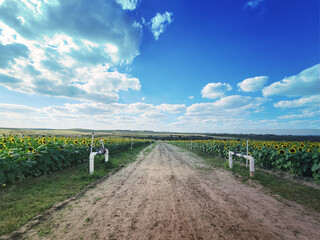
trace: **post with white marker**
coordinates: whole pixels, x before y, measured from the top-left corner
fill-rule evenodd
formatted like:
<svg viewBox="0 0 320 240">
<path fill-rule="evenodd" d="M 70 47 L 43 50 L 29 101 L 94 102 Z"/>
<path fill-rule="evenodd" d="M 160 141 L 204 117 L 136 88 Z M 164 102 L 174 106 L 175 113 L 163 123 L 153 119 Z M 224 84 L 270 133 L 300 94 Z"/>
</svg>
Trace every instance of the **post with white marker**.
<svg viewBox="0 0 320 240">
<path fill-rule="evenodd" d="M 249 140 L 247 140 L 247 155 L 246 153 L 247 157 L 249 155 L 248 152 L 249 154 L 248 150 L 248 146 Z M 246 157 L 246 167 L 248 167 L 248 159 Z"/>
<path fill-rule="evenodd" d="M 102 148 L 96 151 L 98 152 L 94 152 L 92 151 L 93 149 L 94 135 L 94 131 L 92 134 L 92 139 L 90 148 L 89 163 L 89 172 L 91 175 L 94 171 L 94 157 L 97 155 L 105 155 L 105 161 L 106 163 L 109 159 L 109 150 L 104 148 L 104 144 L 102 139 L 100 139 L 101 147 Z"/>
<path fill-rule="evenodd" d="M 239 157 L 242 157 L 246 159 L 246 163 L 249 159 L 249 165 L 250 177 L 254 177 L 255 167 L 254 159 L 253 157 L 248 155 L 244 155 L 241 153 L 237 153 L 230 151 L 229 152 L 229 167 L 231 168 L 233 167 L 233 163 L 232 156 L 235 155 Z"/>
<path fill-rule="evenodd" d="M 232 156 L 233 154 L 230 150 L 229 153 L 229 168 L 232 168 L 233 167 Z"/>
</svg>

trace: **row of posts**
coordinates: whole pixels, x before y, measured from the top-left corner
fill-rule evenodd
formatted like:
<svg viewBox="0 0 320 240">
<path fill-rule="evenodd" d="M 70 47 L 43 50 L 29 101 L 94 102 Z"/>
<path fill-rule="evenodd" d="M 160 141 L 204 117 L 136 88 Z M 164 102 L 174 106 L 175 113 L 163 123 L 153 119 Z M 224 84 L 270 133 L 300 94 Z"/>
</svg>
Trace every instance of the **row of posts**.
<svg viewBox="0 0 320 240">
<path fill-rule="evenodd" d="M 253 177 L 254 175 L 255 168 L 254 159 L 252 156 L 249 156 L 249 150 L 248 148 L 249 144 L 249 140 L 247 140 L 246 153 L 246 155 L 241 154 L 239 153 L 235 153 L 231 151 L 229 151 L 229 167 L 231 168 L 233 167 L 232 156 L 235 155 L 240 157 L 244 157 L 246 160 L 246 167 L 248 167 L 248 160 L 249 162 L 250 177 Z M 191 150 L 193 150 L 193 144 L 192 139 L 190 145 Z"/>
</svg>

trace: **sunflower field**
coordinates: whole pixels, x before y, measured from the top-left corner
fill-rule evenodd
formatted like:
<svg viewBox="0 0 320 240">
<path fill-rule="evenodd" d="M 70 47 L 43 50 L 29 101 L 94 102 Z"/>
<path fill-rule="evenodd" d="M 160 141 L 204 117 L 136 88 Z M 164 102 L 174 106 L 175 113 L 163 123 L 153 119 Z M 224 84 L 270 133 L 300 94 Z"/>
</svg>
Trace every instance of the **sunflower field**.
<svg viewBox="0 0 320 240">
<path fill-rule="evenodd" d="M 294 175 L 301 176 L 312 177 L 317 180 L 320 180 L 320 158 L 319 160 L 320 153 L 319 142 L 288 142 L 266 141 L 258 141 L 249 141 L 249 153 L 255 160 L 255 164 L 257 167 L 261 167 L 269 169 L 275 169 L 287 172 Z M 198 141 L 175 141 L 172 143 L 186 147 L 191 147 L 194 149 L 206 152 L 213 155 L 218 155 L 227 159 L 229 150 L 235 152 L 242 153 L 246 153 L 247 149 L 247 141 L 227 140 L 200 140 Z"/>
<path fill-rule="evenodd" d="M 91 138 L 52 137 L 18 137 L 11 136 L 7 137 L 0 137 L 0 184 L 4 184 L 28 177 L 36 177 L 44 174 L 48 174 L 68 167 L 72 165 L 83 163 L 88 161 L 90 152 Z M 103 139 L 104 145 L 109 151 L 110 154 L 121 152 L 131 147 L 131 139 L 106 138 Z M 142 140 L 132 139 L 133 147 L 137 147 L 150 142 L 149 140 Z M 93 151 L 101 147 L 100 139 L 94 139 Z"/>
</svg>

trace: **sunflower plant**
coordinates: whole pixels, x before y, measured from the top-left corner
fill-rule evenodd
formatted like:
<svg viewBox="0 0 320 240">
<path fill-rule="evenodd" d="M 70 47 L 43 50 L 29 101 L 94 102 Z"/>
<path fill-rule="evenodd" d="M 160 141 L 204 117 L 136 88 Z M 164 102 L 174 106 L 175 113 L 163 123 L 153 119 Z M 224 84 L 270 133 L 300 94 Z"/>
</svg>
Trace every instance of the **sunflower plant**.
<svg viewBox="0 0 320 240">
<path fill-rule="evenodd" d="M 36 177 L 45 174 L 51 174 L 51 173 L 68 167 L 72 165 L 80 164 L 88 161 L 88 157 L 90 152 L 91 138 L 51 137 L 44 136 L 40 137 L 29 137 L 21 138 L 12 136 L 0 138 L 0 185 L 29 177 Z M 125 150 L 131 147 L 131 139 L 121 139 L 109 138 L 104 140 L 104 144 L 111 154 L 117 153 Z M 151 142 L 148 140 L 145 141 L 133 139 L 132 144 L 135 147 Z M 98 139 L 95 139 L 93 143 L 94 149 L 100 148 L 100 143 Z"/>
<path fill-rule="evenodd" d="M 249 142 L 249 146 L 248 150 L 250 155 L 254 157 L 256 166 L 271 169 L 275 169 L 288 172 L 294 175 L 312 177 L 315 179 L 320 179 L 320 165 L 319 154 L 320 156 L 319 142 L 290 142 L 268 141 L 259 141 L 255 140 Z M 215 155 L 227 158 L 229 151 L 240 152 L 246 154 L 247 148 L 246 141 L 225 140 L 200 140 L 198 141 L 192 141 L 192 148 L 196 150 L 203 151 Z M 191 147 L 191 141 L 172 141 L 179 146 Z"/>
</svg>

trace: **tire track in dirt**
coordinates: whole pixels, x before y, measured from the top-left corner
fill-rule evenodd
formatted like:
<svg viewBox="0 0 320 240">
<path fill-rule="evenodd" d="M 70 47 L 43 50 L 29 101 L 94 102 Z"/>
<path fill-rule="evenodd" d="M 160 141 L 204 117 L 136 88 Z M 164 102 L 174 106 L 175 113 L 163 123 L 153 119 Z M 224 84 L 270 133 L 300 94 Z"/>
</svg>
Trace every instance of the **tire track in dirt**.
<svg viewBox="0 0 320 240">
<path fill-rule="evenodd" d="M 75 202 L 71 202 L 64 208 L 54 213 L 39 225 L 23 234 L 23 239 L 41 239 L 37 232 L 42 229 L 50 229 L 49 233 L 42 239 L 205 239 L 320 239 L 320 214 L 309 212 L 301 206 L 284 204 L 265 194 L 260 190 L 241 183 L 234 179 L 231 174 L 222 170 L 200 170 L 194 167 L 198 164 L 205 165 L 200 158 L 189 152 L 181 152 L 177 147 L 164 143 L 159 143 L 148 155 L 142 156 L 134 163 L 116 173 L 94 188 L 86 192 L 84 196 Z"/>
<path fill-rule="evenodd" d="M 248 218 L 245 213 L 233 210 L 237 208 L 237 203 L 232 201 L 233 211 L 229 212 L 224 205 L 223 207 L 216 201 L 220 199 L 220 196 L 211 197 L 209 193 L 213 191 L 212 187 L 209 189 L 202 186 L 203 179 L 196 174 L 193 174 L 193 170 L 192 161 L 185 162 L 187 158 L 183 159 L 172 147 L 165 145 L 168 153 L 168 156 L 171 161 L 176 161 L 181 166 L 188 165 L 190 170 L 186 177 L 178 182 L 176 181 L 175 188 L 180 194 L 179 199 L 182 199 L 182 205 L 189 215 L 191 225 L 190 229 L 194 229 L 191 235 L 191 239 L 202 239 L 203 232 L 209 232 L 207 240 L 211 238 L 216 239 L 279 239 L 276 235 L 269 233 L 263 229 L 262 229 L 255 232 L 249 227 L 262 228 L 254 223 L 250 223 Z M 238 219 L 242 219 L 243 222 L 247 222 L 249 224 L 240 224 Z M 181 172 L 178 176 L 184 176 Z M 199 213 L 201 213 L 201 217 L 199 218 Z M 216 181 L 220 181 L 217 178 Z"/>
</svg>

